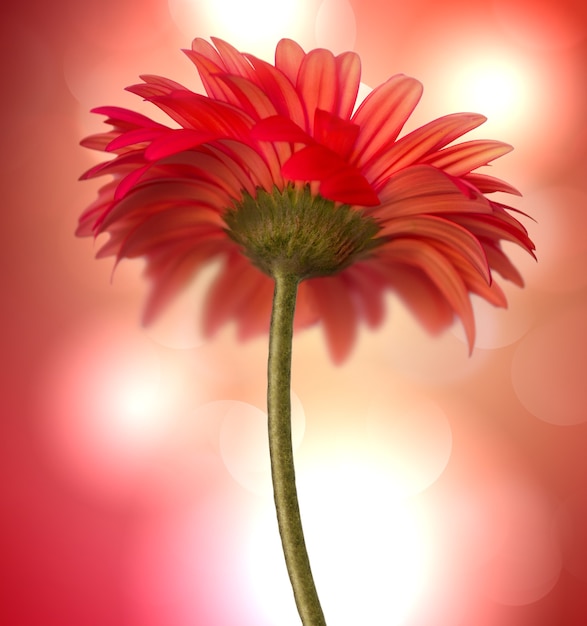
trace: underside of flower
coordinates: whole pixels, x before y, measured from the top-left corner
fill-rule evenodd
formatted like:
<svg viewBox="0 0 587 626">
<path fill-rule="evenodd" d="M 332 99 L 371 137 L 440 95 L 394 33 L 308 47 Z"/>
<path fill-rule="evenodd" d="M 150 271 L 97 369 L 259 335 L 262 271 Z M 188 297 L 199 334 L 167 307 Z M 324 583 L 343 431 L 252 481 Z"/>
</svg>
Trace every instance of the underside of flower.
<svg viewBox="0 0 587 626">
<path fill-rule="evenodd" d="M 242 247 L 244 253 L 261 271 L 274 278 L 277 272 L 303 279 L 331 275 L 343 270 L 357 260 L 365 257 L 384 240 L 377 238 L 379 227 L 373 218 L 364 216 L 361 211 L 346 205 L 339 205 L 311 192 L 309 184 L 302 187 L 290 185 L 281 192 L 276 186 L 271 193 L 259 188 L 255 198 L 246 192 L 240 201 L 224 215 L 228 235 Z"/>
<path fill-rule="evenodd" d="M 295 316 L 296 330 L 322 323 L 333 360 L 341 363 L 351 351 L 360 321 L 375 329 L 385 319 L 385 293 L 394 292 L 430 332 L 438 334 L 460 318 L 471 349 L 476 329 L 470 295 L 475 294 L 502 308 L 507 302 L 496 276 L 523 286 L 522 277 L 502 247 L 504 241 L 515 243 L 533 256 L 534 245 L 514 209 L 492 196 L 496 192 L 520 195 L 514 187 L 479 170 L 513 149 L 505 142 L 482 139 L 454 142 L 486 121 L 484 116 L 467 112 L 445 115 L 405 134 L 402 130 L 422 95 L 422 84 L 403 73 L 391 76 L 357 104 L 361 72 L 359 56 L 350 51 L 335 56 L 325 48 L 307 52 L 287 38 L 277 43 L 274 65 L 243 52 L 216 37 L 209 43 L 198 37 L 186 53 L 197 68 L 207 95 L 196 93 L 168 78 L 149 74 L 127 89 L 167 113 L 174 125 L 166 126 L 132 110 L 106 106 L 93 110 L 107 116 L 108 131 L 84 139 L 83 145 L 115 156 L 85 172 L 84 178 L 112 175 L 79 220 L 78 236 L 110 235 L 98 255 L 146 259 L 145 272 L 153 287 L 142 320 L 150 324 L 208 262 L 221 257 L 223 264 L 204 304 L 203 330 L 209 337 L 227 322 L 235 321 L 240 339 L 268 332 L 275 272 L 287 273 L 300 279 Z"/>
</svg>

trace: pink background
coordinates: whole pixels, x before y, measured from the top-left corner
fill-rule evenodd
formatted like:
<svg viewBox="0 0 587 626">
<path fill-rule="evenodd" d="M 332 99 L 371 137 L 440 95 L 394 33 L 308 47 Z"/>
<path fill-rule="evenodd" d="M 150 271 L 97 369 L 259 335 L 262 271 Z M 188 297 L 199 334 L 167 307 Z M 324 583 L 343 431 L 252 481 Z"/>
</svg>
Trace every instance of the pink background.
<svg viewBox="0 0 587 626">
<path fill-rule="evenodd" d="M 181 52 L 195 36 L 217 35 L 266 59 L 280 35 L 292 36 L 305 45 L 357 50 L 363 60 L 363 82 L 371 88 L 399 71 L 422 80 L 426 94 L 409 127 L 454 111 L 474 110 L 490 119 L 474 136 L 511 142 L 517 149 L 494 165 L 493 172 L 519 187 L 525 195 L 514 203 L 538 222 L 525 221 L 537 245 L 539 263 L 511 251 L 527 281 L 525 290 L 507 287 L 511 307 L 506 313 L 478 303 L 478 346 L 470 359 L 458 326 L 435 340 L 425 335 L 392 297 L 386 325 L 376 333 L 363 332 L 349 361 L 337 369 L 329 363 L 320 328 L 295 338 L 293 390 L 299 485 L 310 550 L 329 623 L 334 625 L 413 626 L 580 626 L 587 623 L 587 254 L 586 122 L 587 14 L 583 0 L 462 0 L 395 2 L 380 0 L 300 0 L 281 3 L 171 0 L 55 0 L 4 7 L 2 23 L 2 265 L 2 394 L 0 558 L 0 622 L 12 626 L 285 626 L 298 624 L 280 556 L 267 481 L 264 407 L 266 338 L 239 345 L 230 326 L 209 343 L 199 339 L 196 324 L 207 275 L 153 329 L 142 330 L 138 322 L 146 290 L 139 263 L 122 263 L 110 284 L 111 260 L 94 261 L 92 242 L 73 238 L 78 214 L 92 199 L 98 185 L 76 181 L 99 157 L 77 146 L 80 138 L 101 128 L 101 119 L 87 111 L 104 103 L 152 111 L 123 88 L 143 73 L 163 74 L 198 90 L 196 72 Z"/>
</svg>

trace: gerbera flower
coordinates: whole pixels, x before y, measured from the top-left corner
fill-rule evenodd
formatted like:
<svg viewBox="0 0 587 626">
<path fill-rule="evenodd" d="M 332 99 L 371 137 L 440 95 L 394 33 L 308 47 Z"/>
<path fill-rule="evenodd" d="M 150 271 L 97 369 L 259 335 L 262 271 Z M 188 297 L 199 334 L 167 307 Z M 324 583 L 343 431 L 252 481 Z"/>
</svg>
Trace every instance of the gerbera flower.
<svg viewBox="0 0 587 626">
<path fill-rule="evenodd" d="M 210 259 L 221 256 L 225 262 L 209 293 L 204 316 L 205 331 L 212 333 L 228 320 L 235 319 L 241 338 L 270 330 L 268 377 L 268 426 L 274 496 L 285 560 L 303 626 L 326 626 L 304 542 L 295 484 L 290 417 L 292 327 L 323 323 L 333 360 L 342 361 L 352 347 L 359 319 L 374 327 L 383 321 L 385 292 L 397 292 L 429 331 L 439 332 L 460 317 L 471 347 L 474 341 L 474 321 L 469 294 L 476 293 L 498 307 L 507 304 L 503 293 L 493 278 L 493 271 L 522 286 L 521 277 L 501 248 L 501 241 L 512 241 L 531 253 L 534 247 L 521 223 L 510 214 L 511 208 L 485 196 L 494 192 L 518 193 L 511 185 L 475 171 L 512 148 L 498 141 L 476 140 L 453 145 L 454 141 L 486 120 L 482 115 L 463 113 L 442 117 L 400 138 L 401 130 L 421 97 L 422 85 L 413 78 L 395 74 L 355 107 L 360 81 L 360 58 L 351 51 L 337 56 L 322 48 L 306 54 L 293 40 L 282 40 L 276 47 L 275 66 L 239 51 L 223 41 L 196 39 L 187 54 L 198 70 L 208 96 L 197 94 L 166 78 L 149 75 L 129 90 L 160 107 L 177 125 L 166 126 L 130 110 L 105 106 L 94 110 L 105 115 L 113 130 L 85 139 L 83 145 L 115 154 L 114 158 L 89 170 L 83 177 L 113 176 L 80 219 L 78 235 L 110 234 L 98 256 L 145 257 L 152 288 L 144 319 L 149 323 Z"/>
<path fill-rule="evenodd" d="M 320 202 L 331 210 L 346 210 L 345 216 L 368 229 L 361 244 L 331 266 L 306 269 L 299 287 L 295 324 L 300 328 L 322 322 L 334 361 L 341 362 L 351 349 L 360 319 L 374 328 L 383 321 L 385 291 L 396 291 L 430 332 L 439 332 L 460 317 L 471 347 L 474 341 L 474 320 L 469 295 L 474 292 L 498 307 L 507 305 L 504 294 L 492 277 L 492 271 L 522 286 L 522 279 L 500 247 L 503 240 L 512 241 L 531 252 L 534 247 L 524 227 L 508 212 L 511 208 L 484 196 L 495 191 L 518 193 L 510 184 L 474 171 L 512 149 L 499 141 L 479 140 L 449 144 L 485 121 L 483 116 L 467 112 L 444 116 L 398 139 L 423 90 L 420 82 L 399 73 L 378 87 L 356 108 L 361 59 L 351 51 L 336 56 L 321 48 L 305 53 L 296 42 L 284 39 L 277 45 L 274 65 L 238 51 L 225 41 L 195 39 L 187 55 L 199 72 L 207 95 L 198 94 L 165 77 L 142 75 L 143 83 L 127 88 L 166 112 L 176 125 L 166 126 L 135 112 L 117 107 L 99 107 L 94 112 L 106 115 L 112 130 L 86 138 L 81 145 L 115 154 L 114 158 L 87 171 L 82 178 L 113 175 L 81 218 L 77 235 L 111 235 L 97 256 L 146 257 L 146 271 L 153 284 L 143 320 L 150 323 L 207 261 L 220 255 L 225 261 L 204 306 L 204 329 L 209 336 L 228 320 L 235 319 L 241 339 L 269 330 L 273 284 L 270 270 L 237 227 L 247 201 L 264 197 L 282 207 L 284 197 Z"/>
</svg>

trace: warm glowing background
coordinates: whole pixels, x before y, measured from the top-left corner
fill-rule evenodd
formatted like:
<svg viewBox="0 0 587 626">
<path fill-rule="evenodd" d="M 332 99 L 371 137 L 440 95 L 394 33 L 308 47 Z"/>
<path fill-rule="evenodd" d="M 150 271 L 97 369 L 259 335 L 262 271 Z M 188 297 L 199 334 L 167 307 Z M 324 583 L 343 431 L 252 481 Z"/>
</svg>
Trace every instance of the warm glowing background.
<svg viewBox="0 0 587 626">
<path fill-rule="evenodd" d="M 508 289 L 510 309 L 505 313 L 478 302 L 478 347 L 470 359 L 458 327 L 436 340 L 424 335 L 398 303 L 391 298 L 387 325 L 377 334 L 364 332 L 349 362 L 339 369 L 330 365 L 319 328 L 299 335 L 294 342 L 294 411 L 301 500 L 315 572 L 332 626 L 584 626 L 587 622 L 587 140 L 587 11 L 583 0 L 281 0 L 55 0 L 5 9 L 2 21 L 2 268 L 2 396 L 0 558 L 0 623 L 13 626 L 294 626 L 298 625 L 281 557 L 268 482 L 267 448 L 264 437 L 265 338 L 241 346 L 229 328 L 207 344 L 199 339 L 196 323 L 206 276 L 153 329 L 141 330 L 138 322 L 145 293 L 140 263 L 122 263 L 110 285 L 111 261 L 94 261 L 91 241 L 72 237 L 78 214 L 92 199 L 98 184 L 75 181 L 98 157 L 77 146 L 80 138 L 103 127 L 88 110 L 107 103 L 151 111 L 123 88 L 143 73 L 161 73 L 199 90 L 194 68 L 179 50 L 197 36 L 217 35 L 267 59 L 280 36 L 293 36 L 305 46 L 356 50 L 363 59 L 363 83 L 371 87 L 400 71 L 423 81 L 426 94 L 409 127 L 447 113 L 468 110 L 486 114 L 490 119 L 474 136 L 507 140 L 517 148 L 492 169 L 525 192 L 517 206 L 538 219 L 527 223 L 538 249 L 539 263 L 513 252 L 527 280 L 526 290 Z"/>
</svg>

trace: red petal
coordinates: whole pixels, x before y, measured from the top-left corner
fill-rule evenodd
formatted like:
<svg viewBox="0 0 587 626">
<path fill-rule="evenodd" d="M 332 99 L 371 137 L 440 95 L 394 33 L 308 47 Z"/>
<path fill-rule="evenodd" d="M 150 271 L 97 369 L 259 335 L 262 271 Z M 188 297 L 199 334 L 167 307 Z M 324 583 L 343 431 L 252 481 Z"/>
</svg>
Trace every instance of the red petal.
<svg viewBox="0 0 587 626">
<path fill-rule="evenodd" d="M 423 240 L 433 240 L 426 242 L 434 245 L 437 241 L 447 246 L 449 256 L 461 255 L 483 277 L 486 283 L 492 281 L 487 260 L 484 249 L 476 237 L 467 229 L 447 219 L 436 216 L 414 216 L 392 219 L 382 225 L 379 236 L 388 236 L 394 239 L 400 237 L 408 237 Z"/>
<path fill-rule="evenodd" d="M 491 205 L 484 199 L 473 200 L 463 194 L 447 175 L 435 168 L 425 165 L 416 165 L 400 171 L 393 175 L 379 193 L 382 205 L 371 214 L 382 219 L 390 219 L 401 216 L 423 214 L 454 213 L 464 212 L 491 213 Z"/>
<path fill-rule="evenodd" d="M 389 285 L 411 312 L 428 332 L 435 335 L 452 325 L 454 321 L 454 311 L 435 284 L 422 270 L 399 263 L 395 263 L 388 266 L 387 271 Z"/>
<path fill-rule="evenodd" d="M 329 351 L 335 364 L 340 364 L 348 355 L 356 339 L 358 316 L 347 285 L 339 274 L 338 276 L 319 278 L 308 280 L 308 288 L 313 297 L 320 319 L 323 324 Z"/>
<path fill-rule="evenodd" d="M 114 195 L 114 200 L 117 201 L 123 198 L 135 186 L 150 167 L 150 163 L 134 170 L 122 179 L 119 184 Z"/>
<path fill-rule="evenodd" d="M 317 109 L 315 116 L 314 136 L 318 142 L 323 144 L 346 160 L 351 152 L 360 131 L 359 126 L 321 109 Z"/>
<path fill-rule="evenodd" d="M 163 255 L 161 259 L 150 258 L 146 273 L 153 278 L 154 284 L 143 314 L 143 324 L 148 325 L 155 321 L 167 305 L 185 289 L 193 280 L 198 270 L 219 252 L 218 246 L 214 243 L 200 246 L 196 249 L 192 248 L 181 253 L 176 248 L 171 256 Z"/>
<path fill-rule="evenodd" d="M 520 287 L 524 287 L 524 281 L 520 273 L 507 256 L 499 247 L 499 245 L 486 243 L 485 248 L 488 260 L 492 269 L 500 274 L 503 278 L 512 282 Z"/>
<path fill-rule="evenodd" d="M 254 80 L 254 73 L 250 63 L 249 63 L 244 54 L 240 53 L 237 49 L 225 41 L 216 37 L 210 37 L 219 53 L 223 63 L 224 67 L 228 73 Z"/>
<path fill-rule="evenodd" d="M 139 128 L 141 129 L 132 130 L 122 133 L 115 138 L 106 146 L 105 150 L 109 152 L 116 152 L 123 148 L 133 145 L 149 142 L 170 132 L 170 129 Z"/>
<path fill-rule="evenodd" d="M 256 120 L 274 116 L 277 112 L 268 96 L 257 86 L 250 81 L 238 76 L 222 76 L 221 80 L 227 84 L 236 97 L 241 108 L 249 115 Z"/>
<path fill-rule="evenodd" d="M 341 273 L 341 276 L 347 281 L 348 289 L 352 292 L 364 318 L 369 326 L 373 328 L 378 326 L 383 322 L 385 315 L 385 308 L 384 295 L 387 285 L 380 275 L 376 272 L 369 261 L 360 261 L 355 263 Z"/>
<path fill-rule="evenodd" d="M 300 67 L 305 56 L 305 54 L 301 46 L 291 39 L 282 39 L 277 43 L 275 54 L 275 67 L 283 73 L 290 81 L 294 86 L 297 85 L 298 76 Z"/>
<path fill-rule="evenodd" d="M 145 148 L 145 158 L 150 161 L 156 161 L 180 152 L 191 149 L 202 144 L 218 138 L 218 134 L 201 130 L 181 129 L 175 129 L 168 132 L 164 136 L 154 140 L 149 147 Z"/>
<path fill-rule="evenodd" d="M 129 232 L 118 251 L 118 257 L 132 258 L 148 254 L 161 247 L 166 245 L 170 246 L 179 245 L 183 242 L 190 241 L 192 246 L 196 249 L 202 241 L 226 237 L 224 230 L 225 225 L 218 213 L 212 210 L 192 206 L 188 207 L 180 206 L 148 216 L 138 224 L 138 226 Z"/>
<path fill-rule="evenodd" d="M 443 295 L 447 302 L 462 321 L 468 341 L 469 349 L 472 350 L 475 337 L 474 315 L 466 286 L 458 272 L 445 256 L 433 247 L 417 240 L 399 239 L 390 242 L 381 249 L 380 256 L 393 263 L 405 264 L 419 269 L 425 273 Z"/>
<path fill-rule="evenodd" d="M 364 206 L 364 207 L 380 205 L 379 198 L 369 183 L 358 171 L 350 167 L 337 170 L 320 182 L 320 192 L 323 197 L 346 204 Z"/>
<path fill-rule="evenodd" d="M 461 113 L 441 117 L 413 131 L 395 142 L 386 153 L 379 156 L 368 169 L 370 177 L 382 182 L 392 174 L 408 166 L 416 163 L 429 154 L 444 147 L 459 137 L 482 124 L 487 119 L 483 116 L 469 113 Z"/>
<path fill-rule="evenodd" d="M 249 60 L 255 69 L 260 86 L 271 100 L 279 114 L 289 119 L 299 126 L 305 128 L 306 126 L 306 117 L 305 110 L 301 102 L 300 97 L 294 86 L 286 76 L 271 65 L 251 55 L 246 55 Z"/>
<path fill-rule="evenodd" d="M 311 136 L 306 133 L 297 125 L 292 120 L 280 115 L 276 115 L 258 121 L 251 131 L 251 136 L 259 140 L 270 141 L 274 142 L 279 141 L 284 141 L 292 143 L 301 143 L 310 144 L 315 142 Z"/>
<path fill-rule="evenodd" d="M 356 163 L 364 164 L 374 155 L 392 145 L 402 128 L 414 109 L 422 94 L 422 85 L 415 79 L 402 75 L 396 75 L 372 91 L 363 102 L 351 119 L 362 128 L 352 157 Z"/>
<path fill-rule="evenodd" d="M 355 105 L 360 83 L 361 69 L 361 63 L 360 58 L 355 52 L 346 52 L 339 55 L 335 58 L 338 86 L 338 104 L 336 108 L 333 112 L 343 119 L 349 119 L 353 111 Z"/>
<path fill-rule="evenodd" d="M 508 193 L 519 196 L 522 195 L 517 189 L 506 182 L 494 177 L 482 174 L 474 173 L 463 176 L 464 180 L 473 185 L 480 191 L 483 193 L 502 192 Z"/>
<path fill-rule="evenodd" d="M 256 283 L 261 272 L 251 264 L 249 260 L 234 245 L 227 258 L 224 266 L 210 287 L 204 306 L 203 327 L 205 335 L 212 336 L 225 323 L 232 319 L 238 319 L 245 308 L 252 293 L 252 288 Z"/>
<path fill-rule="evenodd" d="M 161 96 L 153 98 L 152 102 L 158 106 L 183 127 L 211 132 L 228 137 L 239 138 L 247 138 L 253 121 L 245 113 L 226 103 L 212 100 L 203 95 L 186 92 L 176 92 L 171 96 Z"/>
<path fill-rule="evenodd" d="M 285 163 L 282 169 L 283 175 L 293 180 L 301 180 L 306 181 L 321 180 L 338 170 L 347 168 L 345 161 L 323 146 L 315 144 L 310 146 L 305 147 L 293 154 L 291 158 Z"/>
<path fill-rule="evenodd" d="M 167 128 L 163 125 L 158 123 L 143 115 L 124 108 L 113 106 L 105 106 L 92 109 L 90 112 L 109 116 L 105 123 L 114 125 L 123 129 L 130 127 L 138 127 Z"/>
<path fill-rule="evenodd" d="M 313 129 L 316 108 L 331 112 L 338 110 L 336 69 L 334 57 L 330 51 L 322 49 L 316 49 L 307 54 L 302 62 L 298 76 L 297 89 L 305 105 L 310 132 Z"/>
<path fill-rule="evenodd" d="M 229 102 L 235 105 L 236 99 L 226 84 L 219 81 L 219 76 L 223 75 L 220 65 L 215 63 L 206 56 L 195 51 L 191 50 L 182 50 L 196 67 L 200 76 L 206 92 L 210 97 L 220 101 Z M 218 53 L 210 46 L 216 55 Z M 221 63 L 220 58 L 218 63 Z"/>
<path fill-rule="evenodd" d="M 217 144 L 217 148 L 230 158 L 235 164 L 235 168 L 243 172 L 250 178 L 253 183 L 254 187 L 260 187 L 266 190 L 271 191 L 274 185 L 283 181 L 279 170 L 280 164 L 275 159 L 275 155 L 273 155 L 273 160 L 268 163 L 269 155 L 265 158 L 259 152 L 240 142 L 231 140 L 223 140 Z"/>
<path fill-rule="evenodd" d="M 483 140 L 475 140 L 446 148 L 435 154 L 423 159 L 423 161 L 445 171 L 454 176 L 462 176 L 481 166 L 485 165 L 491 161 L 513 150 L 512 146 L 499 141 Z"/>
</svg>

